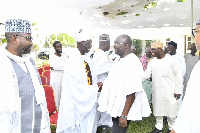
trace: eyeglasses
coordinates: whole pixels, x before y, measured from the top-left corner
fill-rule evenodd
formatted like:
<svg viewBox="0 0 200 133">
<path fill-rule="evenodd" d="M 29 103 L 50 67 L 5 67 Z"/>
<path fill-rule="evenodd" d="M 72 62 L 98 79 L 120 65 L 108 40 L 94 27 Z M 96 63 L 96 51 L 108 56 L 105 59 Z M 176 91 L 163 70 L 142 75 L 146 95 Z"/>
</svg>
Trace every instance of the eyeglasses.
<svg viewBox="0 0 200 133">
<path fill-rule="evenodd" d="M 128 43 L 122 43 L 114 41 L 114 45 L 119 45 L 126 44 Z"/>
<path fill-rule="evenodd" d="M 34 38 L 30 36 L 26 36 L 18 34 L 14 36 L 19 36 L 23 37 L 27 39 L 29 39 L 29 41 L 32 41 L 33 39 Z"/>
<path fill-rule="evenodd" d="M 192 34 L 195 38 L 197 32 L 200 31 L 200 29 L 192 29 Z"/>
</svg>

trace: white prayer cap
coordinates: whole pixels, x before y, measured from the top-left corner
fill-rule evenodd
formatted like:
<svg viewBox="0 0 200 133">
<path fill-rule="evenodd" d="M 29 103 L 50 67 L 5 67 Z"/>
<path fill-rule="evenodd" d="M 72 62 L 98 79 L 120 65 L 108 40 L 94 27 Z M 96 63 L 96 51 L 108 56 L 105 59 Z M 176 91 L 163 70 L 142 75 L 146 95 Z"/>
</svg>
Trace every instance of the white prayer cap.
<svg viewBox="0 0 200 133">
<path fill-rule="evenodd" d="M 77 33 L 74 38 L 75 38 L 76 43 L 77 42 L 86 41 L 92 39 L 91 35 L 88 33 L 84 33 L 80 32 L 82 33 Z"/>
<path fill-rule="evenodd" d="M 31 33 L 31 23 L 29 21 L 20 19 L 8 19 L 10 20 L 6 20 L 5 25 L 5 32 L 11 32 L 26 33 Z"/>
</svg>

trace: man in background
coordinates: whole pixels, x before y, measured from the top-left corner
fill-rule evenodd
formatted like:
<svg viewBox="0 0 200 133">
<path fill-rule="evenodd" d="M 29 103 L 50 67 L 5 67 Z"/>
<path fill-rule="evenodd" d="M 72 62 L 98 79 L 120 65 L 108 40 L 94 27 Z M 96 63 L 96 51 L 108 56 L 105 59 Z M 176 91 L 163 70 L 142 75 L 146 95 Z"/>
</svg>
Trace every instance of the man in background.
<svg viewBox="0 0 200 133">
<path fill-rule="evenodd" d="M 49 60 L 51 72 L 50 83 L 53 88 L 54 92 L 55 101 L 56 103 L 56 105 L 59 109 L 60 101 L 62 87 L 62 83 L 63 75 L 64 70 L 63 69 L 65 64 L 68 57 L 66 54 L 62 54 L 62 45 L 59 41 L 55 41 L 53 44 L 54 50 L 55 48 L 55 53 L 51 55 L 50 56 Z"/>
<path fill-rule="evenodd" d="M 182 92 L 182 86 L 183 80 L 180 67 L 177 61 L 172 57 L 168 54 L 164 54 L 163 45 L 163 43 L 159 42 L 155 42 L 151 44 L 152 54 L 154 57 L 149 63 L 144 75 L 144 80 L 150 78 L 152 75 L 152 95 L 153 113 L 154 117 L 155 115 L 156 121 L 155 130 L 154 130 L 150 133 L 158 133 L 162 132 L 163 124 L 163 116 L 167 116 L 167 119 L 169 128 L 168 133 L 170 132 L 172 128 L 175 121 L 178 110 L 180 105 L 180 101 L 177 99 L 179 99 Z"/>
<path fill-rule="evenodd" d="M 195 65 L 199 60 L 199 56 L 197 55 L 196 54 L 197 51 L 195 43 L 192 43 L 190 47 L 191 53 L 186 53 L 184 56 L 186 64 L 186 73 L 184 77 L 184 84 L 183 95 L 183 99 L 184 97 L 187 86 L 188 80 L 189 82 L 191 71 L 192 73 L 193 68 Z"/>
</svg>

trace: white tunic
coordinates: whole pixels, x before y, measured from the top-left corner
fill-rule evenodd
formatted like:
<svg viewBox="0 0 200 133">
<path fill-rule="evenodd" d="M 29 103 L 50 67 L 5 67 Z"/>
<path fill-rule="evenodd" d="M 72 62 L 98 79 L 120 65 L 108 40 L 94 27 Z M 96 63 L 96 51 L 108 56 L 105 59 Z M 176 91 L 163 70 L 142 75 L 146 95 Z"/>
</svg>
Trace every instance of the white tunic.
<svg viewBox="0 0 200 133">
<path fill-rule="evenodd" d="M 15 73 L 9 58 L 6 56 L 5 52 L 5 48 L 1 47 L 0 50 L 0 62 L 4 62 L 0 65 L 0 91 L 3 93 L 0 93 L 0 128 L 2 133 L 21 133 L 21 122 L 21 99 L 19 96 L 19 91 L 18 80 Z M 40 133 L 50 133 L 49 113 L 47 109 L 47 107 L 44 90 L 42 86 L 39 82 L 37 76 L 37 74 L 34 67 L 31 63 L 32 62 L 28 61 L 24 63 L 26 64 L 33 82 L 37 104 L 38 106 L 39 104 L 42 110 L 41 127 Z M 17 59 L 21 58 L 16 56 Z"/>
<path fill-rule="evenodd" d="M 145 72 L 144 79 L 148 79 L 152 74 L 152 94 L 153 112 L 154 116 L 167 116 L 171 118 L 175 118 L 177 114 L 180 104 L 180 100 L 176 100 L 173 93 L 180 94 L 182 93 L 182 87 L 183 79 L 180 67 L 177 61 L 172 57 L 168 54 L 166 54 L 164 58 L 161 59 L 153 58 L 150 63 L 149 63 Z"/>
<path fill-rule="evenodd" d="M 80 51 L 76 50 L 73 56 L 70 56 L 66 63 L 67 64 L 64 69 L 63 82 L 63 87 L 62 89 L 60 105 L 58 117 L 56 133 L 95 133 L 96 129 L 93 128 L 95 124 L 96 112 L 96 103 L 97 99 L 98 87 L 95 81 L 94 80 L 94 85 L 88 85 L 87 76 L 84 61 L 89 62 L 84 55 L 80 55 Z M 94 76 L 93 73 L 92 76 Z M 92 69 L 91 72 L 92 74 Z"/>
<path fill-rule="evenodd" d="M 137 56 L 133 54 L 130 54 L 125 57 L 115 61 L 114 62 L 111 68 L 108 76 L 104 82 L 104 83 L 101 94 L 98 100 L 99 106 L 98 110 L 101 112 L 105 112 L 113 117 L 120 117 L 122 114 L 125 104 L 127 94 L 128 95 L 135 93 L 135 100 L 132 106 L 129 111 L 127 119 L 130 120 L 141 120 L 143 116 L 144 117 L 148 117 L 151 113 L 146 94 L 145 93 L 143 89 L 142 84 L 143 71 L 141 63 Z"/>
<path fill-rule="evenodd" d="M 107 76 L 111 66 L 113 63 L 113 61 L 109 59 L 107 55 L 103 50 L 99 49 L 97 50 L 96 50 L 94 54 L 92 59 L 93 61 L 94 66 L 96 74 L 97 74 L 97 82 L 101 82 L 103 83 Z M 98 127 L 102 125 L 108 125 L 106 126 L 112 127 L 113 123 L 112 122 L 112 117 L 104 112 L 100 113 L 102 112 L 97 111 L 97 127 Z M 100 95 L 100 91 L 99 94 L 97 95 Z"/>
<path fill-rule="evenodd" d="M 59 109 L 60 102 L 61 92 L 63 75 L 63 69 L 65 64 L 68 57 L 66 54 L 62 54 L 62 56 L 59 56 L 61 57 L 54 55 L 56 54 L 52 54 L 52 56 L 51 54 L 49 59 L 50 65 L 51 68 L 52 66 L 54 70 L 51 70 L 50 83 L 51 86 L 53 87 L 55 100 L 56 104 L 56 105 Z"/>
<path fill-rule="evenodd" d="M 193 69 L 188 82 L 184 99 L 181 107 L 179 112 L 175 123 L 173 129 L 176 133 L 200 133 L 200 121 L 199 123 L 200 117 L 200 93 L 199 84 L 200 66 L 200 62 L 199 60 Z"/>
</svg>

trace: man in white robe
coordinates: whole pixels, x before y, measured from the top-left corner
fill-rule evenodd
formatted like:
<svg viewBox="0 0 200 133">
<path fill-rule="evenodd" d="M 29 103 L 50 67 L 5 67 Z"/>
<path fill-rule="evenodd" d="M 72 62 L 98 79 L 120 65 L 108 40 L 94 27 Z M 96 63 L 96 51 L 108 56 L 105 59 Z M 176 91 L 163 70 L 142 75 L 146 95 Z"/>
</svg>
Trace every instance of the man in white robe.
<svg viewBox="0 0 200 133">
<path fill-rule="evenodd" d="M 1 46 L 0 51 L 0 63 L 1 61 L 0 70 L 0 121 L 0 125 L 1 133 L 50 133 L 49 113 L 47 109 L 47 106 L 44 89 L 43 89 L 38 71 L 36 66 L 32 58 L 30 58 L 30 54 L 31 48 L 33 44 L 31 34 L 31 24 L 28 20 L 14 19 L 10 19 L 5 22 L 5 36 L 7 40 L 7 44 L 6 47 Z"/>
<path fill-rule="evenodd" d="M 170 132 L 175 121 L 176 117 L 180 104 L 180 100 L 177 99 L 179 99 L 182 92 L 182 86 L 183 80 L 180 67 L 177 61 L 172 57 L 168 54 L 165 55 L 163 49 L 163 43 L 159 42 L 155 42 L 151 44 L 152 52 L 152 53 L 155 58 L 152 59 L 148 65 L 144 75 L 144 79 L 147 79 L 151 77 L 152 74 L 152 95 L 153 113 L 154 117 L 155 115 L 156 121 L 155 130 L 152 131 L 152 133 L 157 133 L 162 132 L 163 124 L 163 116 L 167 116 L 168 125 L 169 127 L 169 131 L 167 132 Z"/>
<path fill-rule="evenodd" d="M 190 76 L 190 78 L 188 82 L 184 99 L 181 107 L 179 112 L 175 123 L 173 127 L 173 129 L 171 133 L 200 133 L 200 128 L 199 124 L 200 116 L 200 95 L 199 82 L 200 68 L 200 61 L 198 61 L 194 67 Z M 194 30 L 193 28 L 193 35 L 195 38 L 197 50 L 200 50 L 200 16 L 197 22 Z"/>
<path fill-rule="evenodd" d="M 114 61 L 110 60 L 106 53 L 110 48 L 110 40 L 109 35 L 105 34 L 103 34 L 99 36 L 99 49 L 98 49 L 95 51 L 92 59 L 94 64 L 95 72 L 97 76 L 97 82 L 101 82 L 103 83 L 107 76 L 110 68 L 113 62 Z M 105 129 L 106 131 L 107 126 L 110 127 L 112 127 L 112 117 L 104 112 L 102 113 L 98 111 L 97 112 L 97 127 L 101 126 L 103 131 Z M 100 91 L 98 95 L 99 97 L 100 93 Z"/>
<path fill-rule="evenodd" d="M 132 42 L 131 38 L 127 35 L 121 35 L 116 38 L 114 47 L 115 49 L 115 53 L 120 56 L 120 60 L 115 60 L 109 72 L 108 76 L 105 80 L 102 89 L 101 94 L 98 100 L 99 105 L 98 110 L 101 112 L 105 112 L 113 117 L 113 128 L 112 133 L 125 133 L 131 120 L 142 120 L 142 117 L 148 117 L 151 112 L 148 102 L 147 97 L 143 89 L 142 85 L 143 71 L 141 63 L 139 59 L 135 54 L 131 53 L 131 46 Z"/>
<path fill-rule="evenodd" d="M 183 99 L 185 94 L 185 93 L 188 81 L 189 81 L 190 77 L 190 75 L 195 65 L 199 60 L 199 56 L 197 55 L 196 54 L 197 50 L 195 44 L 196 43 L 192 43 L 190 47 L 191 53 L 186 53 L 184 56 L 186 64 L 186 73 L 184 77 L 184 84 L 183 95 Z"/>
<path fill-rule="evenodd" d="M 180 67 L 182 71 L 182 73 L 183 79 L 186 73 L 186 67 L 185 58 L 183 56 L 176 52 L 177 47 L 177 43 L 176 43 L 172 41 L 171 40 L 168 44 L 167 49 L 168 53 L 175 59 L 179 62 Z M 182 98 L 183 94 L 181 94 L 180 101 L 180 106 L 182 103 Z"/>
<path fill-rule="evenodd" d="M 60 102 L 61 93 L 62 87 L 62 83 L 64 68 L 64 66 L 68 57 L 66 54 L 62 54 L 62 45 L 59 41 L 55 41 L 53 44 L 54 50 L 55 48 L 55 53 L 51 55 L 50 56 L 49 60 L 51 72 L 50 81 L 50 85 L 53 87 L 55 100 L 57 108 L 59 108 Z"/>
<path fill-rule="evenodd" d="M 70 56 L 66 63 L 67 64 L 64 69 L 63 82 L 63 86 L 61 96 L 60 106 L 59 111 L 57 124 L 57 128 L 56 132 L 59 133 L 95 133 L 96 131 L 96 112 L 97 96 L 99 88 L 102 86 L 102 83 L 98 83 L 98 86 L 96 83 L 95 78 L 95 73 L 93 73 L 93 69 L 90 58 L 89 58 L 85 55 L 89 50 L 91 46 L 91 42 L 90 38 L 87 38 L 87 36 L 81 36 L 85 38 L 77 38 L 80 40 L 77 40 L 77 45 L 78 49 L 73 52 L 73 55 Z"/>
</svg>

